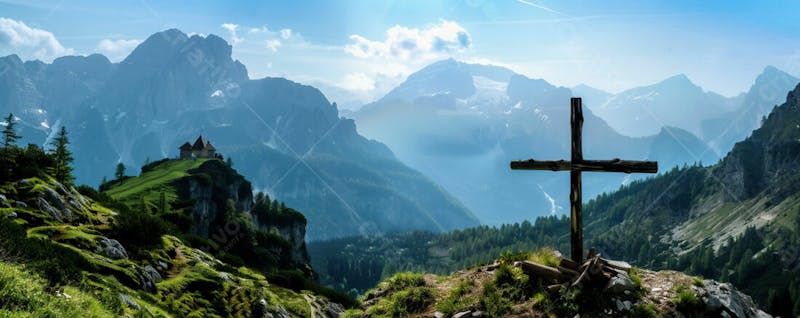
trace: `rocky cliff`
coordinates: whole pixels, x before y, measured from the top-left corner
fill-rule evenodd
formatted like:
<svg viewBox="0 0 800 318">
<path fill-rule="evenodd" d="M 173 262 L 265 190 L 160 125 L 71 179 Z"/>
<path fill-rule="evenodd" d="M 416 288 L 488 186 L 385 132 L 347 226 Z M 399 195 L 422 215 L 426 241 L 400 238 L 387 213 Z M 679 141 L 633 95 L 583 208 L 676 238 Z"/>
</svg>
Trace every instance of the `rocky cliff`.
<svg viewBox="0 0 800 318">
<path fill-rule="evenodd" d="M 143 200 L 147 205 L 161 213 L 176 213 L 187 219 L 187 230 L 209 240 L 209 248 L 229 252 L 236 249 L 240 240 L 247 239 L 258 240 L 269 233 L 278 236 L 270 238 L 277 244 L 264 244 L 260 246 L 272 261 L 264 263 L 259 261 L 260 266 L 307 267 L 310 261 L 306 250 L 305 237 L 306 219 L 302 214 L 286 207 L 276 201 L 264 202 L 264 195 L 254 196 L 251 183 L 236 171 L 221 160 L 213 159 L 199 159 L 195 160 L 161 160 L 144 166 L 140 176 L 111 181 L 101 187 L 113 197 L 135 205 Z M 263 205 L 271 206 L 276 205 L 274 209 L 263 209 Z"/>
</svg>

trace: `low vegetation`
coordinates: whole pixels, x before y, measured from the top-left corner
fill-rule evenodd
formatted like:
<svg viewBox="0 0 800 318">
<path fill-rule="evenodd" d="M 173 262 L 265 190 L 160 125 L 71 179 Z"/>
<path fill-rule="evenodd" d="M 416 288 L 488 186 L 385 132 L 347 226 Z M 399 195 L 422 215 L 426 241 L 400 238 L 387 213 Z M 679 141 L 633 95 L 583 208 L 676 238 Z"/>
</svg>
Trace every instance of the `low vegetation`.
<svg viewBox="0 0 800 318">
<path fill-rule="evenodd" d="M 642 286 L 645 279 L 655 280 L 664 279 L 649 271 L 646 279 L 643 270 L 633 271 L 639 281 L 633 293 L 611 294 L 595 288 L 580 288 L 561 285 L 554 288 L 539 278 L 527 274 L 512 263 L 523 260 L 534 260 L 543 264 L 558 265 L 561 259 L 553 250 L 545 248 L 534 252 L 507 252 L 490 265 L 477 266 L 445 276 L 424 275 L 407 272 L 395 274 L 361 296 L 362 308 L 348 311 L 343 317 L 377 317 L 428 316 L 440 315 L 448 318 L 460 313 L 478 313 L 486 317 L 540 316 L 547 317 L 573 317 L 577 315 L 592 317 L 656 317 L 668 310 L 675 310 L 668 307 L 658 307 L 651 300 L 662 295 L 651 295 Z M 629 302 L 624 309 L 617 306 L 619 301 Z"/>
</svg>

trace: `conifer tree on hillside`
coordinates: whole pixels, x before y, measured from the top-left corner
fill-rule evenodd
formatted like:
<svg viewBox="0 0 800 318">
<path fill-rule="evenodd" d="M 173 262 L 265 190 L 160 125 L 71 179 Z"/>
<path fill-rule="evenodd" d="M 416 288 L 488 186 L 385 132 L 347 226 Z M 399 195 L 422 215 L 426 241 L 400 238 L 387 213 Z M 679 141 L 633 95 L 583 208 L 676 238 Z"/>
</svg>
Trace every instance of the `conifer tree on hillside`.
<svg viewBox="0 0 800 318">
<path fill-rule="evenodd" d="M 3 147 L 7 148 L 10 146 L 14 145 L 16 141 L 21 137 L 16 134 L 14 127 L 16 124 L 14 120 L 14 115 L 10 112 L 5 121 L 6 125 L 3 131 Z"/>
<path fill-rule="evenodd" d="M 164 191 L 160 192 L 159 200 L 159 204 L 158 208 L 160 213 L 165 214 L 169 212 L 169 207 L 167 202 L 166 195 Z"/>
<path fill-rule="evenodd" d="M 115 175 L 116 179 L 118 180 L 122 179 L 125 175 L 125 168 L 124 164 L 120 162 L 117 166 L 116 168 Z"/>
<path fill-rule="evenodd" d="M 52 175 L 55 179 L 63 184 L 71 184 L 74 180 L 74 176 L 72 176 L 72 169 L 71 164 L 74 159 L 71 152 L 68 148 L 69 141 L 66 129 L 63 125 L 58 134 L 51 143 L 53 147 L 52 154 L 55 160 L 55 164 L 51 171 Z"/>
</svg>

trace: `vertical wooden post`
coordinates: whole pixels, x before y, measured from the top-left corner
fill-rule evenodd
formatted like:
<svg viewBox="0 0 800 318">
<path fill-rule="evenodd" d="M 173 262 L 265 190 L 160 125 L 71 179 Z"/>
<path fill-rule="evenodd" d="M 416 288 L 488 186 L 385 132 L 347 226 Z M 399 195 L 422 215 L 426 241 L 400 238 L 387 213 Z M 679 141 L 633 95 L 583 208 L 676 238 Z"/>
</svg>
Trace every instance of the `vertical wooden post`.
<svg viewBox="0 0 800 318">
<path fill-rule="evenodd" d="M 571 184 L 570 198 L 571 212 L 571 256 L 572 260 L 579 263 L 583 261 L 582 236 L 582 206 L 581 171 L 577 169 L 570 170 Z M 581 98 L 571 98 L 571 162 L 575 164 L 583 161 L 582 152 L 582 126 L 583 122 L 582 109 L 582 102 Z"/>
</svg>

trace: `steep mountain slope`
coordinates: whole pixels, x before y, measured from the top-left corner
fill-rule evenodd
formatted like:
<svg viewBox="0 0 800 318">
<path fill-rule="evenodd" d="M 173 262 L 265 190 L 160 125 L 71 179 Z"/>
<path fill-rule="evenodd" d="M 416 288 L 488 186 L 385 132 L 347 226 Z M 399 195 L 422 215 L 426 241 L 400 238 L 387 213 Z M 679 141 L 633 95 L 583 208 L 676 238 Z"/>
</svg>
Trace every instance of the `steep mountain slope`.
<svg viewBox="0 0 800 318">
<path fill-rule="evenodd" d="M 231 46 L 217 36 L 189 36 L 175 29 L 153 34 L 117 65 L 98 55 L 57 59 L 53 64 L 22 62 L 15 56 L 5 57 L 11 67 L 0 75 L 0 99 L 10 107 L 0 109 L 4 114 L 12 110 L 20 119 L 21 133 L 27 142 L 45 144 L 50 134 L 62 125 L 67 127 L 75 144 L 77 181 L 93 184 L 112 174 L 117 161 L 136 168 L 146 161 L 174 156 L 182 143 L 201 134 L 213 141 L 219 152 L 232 159 L 243 173 L 252 177 L 253 187 L 264 191 L 303 211 L 308 218 L 309 240 L 338 237 L 355 233 L 367 234 L 421 229 L 439 231 L 475 225 L 479 222 L 463 205 L 420 173 L 401 164 L 386 146 L 359 136 L 352 120 L 339 118 L 337 108 L 316 89 L 279 78 L 248 79 L 243 65 L 231 58 Z"/>
<path fill-rule="evenodd" d="M 709 145 L 718 156 L 722 156 L 728 152 L 736 142 L 743 140 L 755 129 L 760 126 L 763 116 L 767 115 L 775 105 L 782 103 L 784 93 L 792 89 L 800 80 L 772 66 L 767 66 L 757 78 L 748 91 L 737 96 L 727 98 L 701 88 L 693 83 L 684 75 L 677 75 L 652 85 L 630 89 L 617 94 L 609 94 L 584 85 L 573 88 L 576 93 L 586 94 L 588 107 L 617 131 L 628 136 L 642 136 L 651 135 L 666 127 L 677 127 L 689 131 Z"/>
<path fill-rule="evenodd" d="M 772 108 L 784 102 L 784 92 L 791 90 L 800 80 L 772 66 L 767 66 L 756 79 L 753 85 L 737 102 L 738 106 L 735 110 L 722 114 L 717 118 L 709 119 L 703 122 L 703 138 L 716 150 L 723 154 L 730 150 L 736 142 L 743 140 L 751 134 L 753 130 L 761 126 L 763 118 L 771 112 Z"/>
<path fill-rule="evenodd" d="M 614 95 L 614 94 L 592 87 L 584 84 L 580 84 L 580 85 L 570 88 L 574 95 L 582 97 L 584 105 L 586 105 L 590 109 L 594 109 L 595 106 L 599 106 L 603 104 L 610 98 Z"/>
<path fill-rule="evenodd" d="M 85 186 L 76 189 L 58 182 L 45 173 L 54 161 L 36 147 L 20 148 L 0 148 L 5 168 L 0 183 L 0 290 L 4 298 L 0 305 L 0 316 L 65 317 L 183 317 L 192 316 L 215 317 L 243 316 L 250 317 L 307 317 L 314 313 L 326 317 L 335 317 L 344 310 L 341 306 L 328 300 L 322 294 L 338 297 L 328 290 L 309 283 L 310 271 L 307 258 L 298 260 L 292 250 L 296 247 L 283 237 L 284 230 L 304 226 L 303 222 L 283 222 L 274 220 L 298 220 L 293 211 L 268 212 L 260 220 L 257 206 L 250 213 L 231 204 L 225 214 L 217 218 L 223 225 L 219 233 L 206 238 L 192 235 L 186 231 L 199 223 L 185 215 L 195 215 L 210 204 L 198 196 L 187 202 L 180 194 L 151 207 L 146 196 L 140 200 L 141 205 L 127 205 Z M 236 187 L 238 178 L 212 161 L 195 163 L 196 173 L 174 178 L 176 183 L 170 183 L 165 176 L 187 170 L 162 163 L 151 166 L 147 176 L 126 179 L 118 185 L 137 184 L 139 188 L 158 189 L 163 193 L 183 180 L 202 193 L 210 186 L 237 189 L 234 193 L 213 192 L 231 202 L 238 193 L 238 203 L 252 200 L 243 187 Z M 212 183 L 192 185 L 192 180 L 203 180 L 202 173 L 220 172 Z M 257 229 L 247 222 L 270 227 Z M 292 214 L 291 218 L 280 217 L 286 213 Z M 299 293 L 300 289 L 317 291 Z"/>
<path fill-rule="evenodd" d="M 590 105 L 590 109 L 606 121 L 612 127 L 623 135 L 637 137 L 652 135 L 657 133 L 660 128 L 665 126 L 680 127 L 700 137 L 702 132 L 701 125 L 703 120 L 716 117 L 729 110 L 725 97 L 706 91 L 692 83 L 685 75 L 681 74 L 666 79 L 658 83 L 648 86 L 630 89 L 608 98 L 605 103 L 597 105 Z"/>
<path fill-rule="evenodd" d="M 543 80 L 526 78 L 502 67 L 461 63 L 454 60 L 445 60 L 433 64 L 410 76 L 405 82 L 376 102 L 366 105 L 354 115 L 360 133 L 388 144 L 401 160 L 429 176 L 462 201 L 486 224 L 517 222 L 540 215 L 562 213 L 567 203 L 568 177 L 552 172 L 523 173 L 510 171 L 507 164 L 510 160 L 527 158 L 556 159 L 569 157 L 569 100 L 573 93 L 567 88 L 554 86 Z M 677 128 L 661 131 L 661 135 L 644 138 L 630 138 L 619 134 L 585 108 L 584 141 L 584 154 L 592 158 L 648 158 L 662 161 L 662 168 L 694 161 L 713 162 L 717 159 L 713 151 L 708 151 L 698 139 Z M 637 176 L 586 174 L 585 197 L 590 198 L 603 192 L 611 191 Z M 681 142 L 668 142 L 674 134 Z"/>
</svg>

